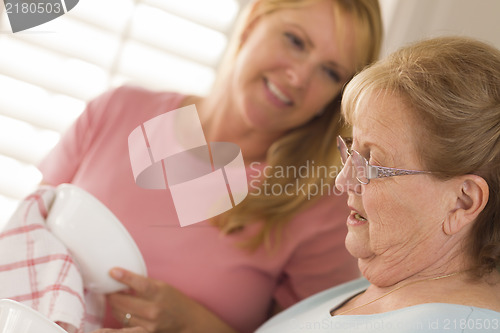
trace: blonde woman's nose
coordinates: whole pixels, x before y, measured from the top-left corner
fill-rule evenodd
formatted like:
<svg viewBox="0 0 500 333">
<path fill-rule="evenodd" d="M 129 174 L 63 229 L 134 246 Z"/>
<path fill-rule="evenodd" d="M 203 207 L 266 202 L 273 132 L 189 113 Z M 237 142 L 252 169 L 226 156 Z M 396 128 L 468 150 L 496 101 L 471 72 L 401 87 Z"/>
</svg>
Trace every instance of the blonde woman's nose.
<svg viewBox="0 0 500 333">
<path fill-rule="evenodd" d="M 310 65 L 303 63 L 299 63 L 291 66 L 287 68 L 285 72 L 290 85 L 297 88 L 302 88 L 306 87 L 309 83 L 313 74 L 313 70 Z"/>
</svg>

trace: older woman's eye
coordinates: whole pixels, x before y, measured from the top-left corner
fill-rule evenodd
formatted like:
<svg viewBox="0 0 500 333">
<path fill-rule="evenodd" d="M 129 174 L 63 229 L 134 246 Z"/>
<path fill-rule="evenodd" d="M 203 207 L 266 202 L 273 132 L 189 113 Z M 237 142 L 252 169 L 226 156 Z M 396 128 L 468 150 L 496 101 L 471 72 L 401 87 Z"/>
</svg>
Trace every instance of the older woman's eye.
<svg viewBox="0 0 500 333">
<path fill-rule="evenodd" d="M 285 32 L 284 34 L 285 36 L 292 45 L 297 48 L 302 50 L 303 49 L 305 48 L 305 44 L 303 40 L 299 37 L 294 34 L 289 32 Z"/>
<path fill-rule="evenodd" d="M 370 165 L 373 161 L 373 159 L 370 151 L 368 150 L 359 150 L 358 152 Z"/>
</svg>

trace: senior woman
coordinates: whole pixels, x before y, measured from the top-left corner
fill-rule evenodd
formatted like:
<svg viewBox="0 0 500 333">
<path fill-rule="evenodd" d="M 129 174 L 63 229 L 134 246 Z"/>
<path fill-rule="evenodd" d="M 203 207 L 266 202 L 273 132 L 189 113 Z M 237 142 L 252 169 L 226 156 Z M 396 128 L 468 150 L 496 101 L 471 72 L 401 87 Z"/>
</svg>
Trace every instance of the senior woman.
<svg viewBox="0 0 500 333">
<path fill-rule="evenodd" d="M 500 331 L 500 160 L 500 51 L 480 42 L 460 37 L 442 37 L 417 43 L 402 49 L 359 74 L 347 85 L 342 102 L 342 111 L 345 118 L 353 127 L 353 139 L 337 138 L 344 166 L 336 181 L 337 189 L 347 193 L 351 213 L 347 220 L 346 248 L 357 259 L 363 278 L 320 293 L 276 316 L 261 327 L 258 333 L 279 332 L 417 332 L 434 331 L 459 332 Z"/>
</svg>

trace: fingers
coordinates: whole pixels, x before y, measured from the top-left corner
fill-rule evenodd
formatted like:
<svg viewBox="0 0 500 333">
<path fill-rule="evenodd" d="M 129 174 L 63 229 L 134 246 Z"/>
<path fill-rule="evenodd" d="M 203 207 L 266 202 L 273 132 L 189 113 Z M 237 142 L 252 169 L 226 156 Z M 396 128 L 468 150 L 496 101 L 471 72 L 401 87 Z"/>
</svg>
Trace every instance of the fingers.
<svg viewBox="0 0 500 333">
<path fill-rule="evenodd" d="M 79 330 L 76 327 L 68 323 L 58 321 L 57 324 L 63 328 L 66 332 L 71 333 L 75 333 Z"/>
<path fill-rule="evenodd" d="M 161 315 L 161 307 L 154 301 L 152 301 L 132 295 L 123 293 L 107 294 L 107 301 L 111 308 L 112 315 L 125 327 L 139 326 L 144 327 L 150 331 L 155 331 L 156 327 L 164 320 Z"/>
<path fill-rule="evenodd" d="M 121 268 L 113 268 L 110 272 L 110 276 L 116 280 L 126 285 L 136 292 L 136 294 L 145 298 L 149 298 L 154 296 L 157 291 L 157 287 L 155 283 L 152 279 L 134 273 Z"/>
<path fill-rule="evenodd" d="M 109 272 L 113 278 L 129 287 L 130 291 L 119 292 L 107 295 L 108 304 L 110 305 L 113 316 L 125 326 L 129 327 L 140 326 L 151 332 L 164 331 L 173 327 L 171 320 L 166 320 L 171 317 L 172 309 L 172 304 L 178 305 L 181 294 L 177 292 L 169 285 L 163 282 L 142 276 L 120 268 L 114 268 Z"/>
<path fill-rule="evenodd" d="M 121 322 L 124 322 L 124 318 L 125 314 L 130 313 L 134 318 L 145 317 L 152 305 L 152 303 L 146 300 L 131 295 L 116 293 L 107 296 L 107 300 L 109 305 L 111 306 L 111 310 L 115 318 Z M 134 326 L 130 324 L 129 326 Z"/>
<path fill-rule="evenodd" d="M 124 328 L 140 327 L 144 329 L 148 332 L 157 332 L 157 329 L 159 326 L 156 322 L 142 318 L 142 317 L 135 315 L 131 315 L 130 313 L 126 313 L 124 314 L 122 313 L 117 316 L 116 315 L 116 319 L 122 321 L 122 324 Z M 115 315 L 115 313 L 113 310 L 113 314 Z M 121 330 L 120 333 L 122 332 Z"/>
<path fill-rule="evenodd" d="M 147 332 L 144 328 L 138 327 L 130 327 L 132 328 L 118 329 L 101 329 L 91 332 L 94 333 L 147 333 Z"/>
</svg>

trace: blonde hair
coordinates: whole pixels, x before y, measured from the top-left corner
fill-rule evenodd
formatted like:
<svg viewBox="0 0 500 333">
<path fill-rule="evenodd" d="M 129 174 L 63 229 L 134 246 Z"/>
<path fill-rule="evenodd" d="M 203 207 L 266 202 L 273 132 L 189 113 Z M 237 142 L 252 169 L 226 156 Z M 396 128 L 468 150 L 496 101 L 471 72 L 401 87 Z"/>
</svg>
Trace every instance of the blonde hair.
<svg viewBox="0 0 500 333">
<path fill-rule="evenodd" d="M 484 43 L 464 37 L 441 37 L 420 42 L 400 50 L 357 75 L 346 87 L 342 102 L 342 113 L 351 124 L 356 122 L 356 110 L 369 94 L 388 94 L 400 97 L 405 102 L 417 123 L 416 130 L 420 130 L 420 134 L 413 133 L 417 141 L 417 152 L 427 170 L 432 171 L 437 178 L 445 179 L 467 174 L 475 174 L 484 178 L 489 185 L 489 201 L 476 220 L 466 245 L 466 252 L 474 262 L 474 273 L 479 277 L 500 265 L 500 51 Z"/>
<path fill-rule="evenodd" d="M 225 233 L 231 233 L 239 230 L 252 223 L 263 222 L 260 231 L 244 245 L 252 250 L 265 243 L 269 246 L 272 234 L 278 235 L 275 241 L 279 240 L 279 230 L 295 215 L 307 206 L 309 202 L 319 196 L 299 191 L 298 188 L 320 188 L 325 184 L 333 184 L 334 177 L 329 172 L 316 174 L 296 180 L 293 174 L 277 177 L 272 174 L 265 179 L 270 188 L 277 186 L 281 188 L 293 186 L 295 195 L 270 195 L 265 191 L 250 193 L 244 201 L 226 213 L 214 218 L 213 222 Z M 285 166 L 297 169 L 313 162 L 317 168 L 336 166 L 339 162 L 335 143 L 336 137 L 342 129 L 340 118 L 340 93 L 326 107 L 323 113 L 300 127 L 291 131 L 273 144 L 268 151 L 266 161 L 269 169 L 273 170 Z M 382 36 L 382 24 L 378 0 L 331 0 L 334 5 L 334 14 L 340 28 L 343 13 L 351 13 L 356 23 L 356 71 L 378 59 Z M 322 0 L 258 0 L 248 7 L 242 18 L 226 55 L 220 77 L 223 81 L 232 66 L 241 46 L 241 37 L 246 27 L 265 15 L 286 8 L 301 8 Z"/>
</svg>

